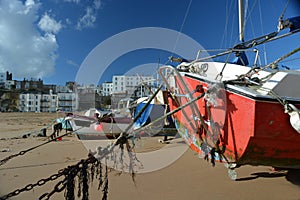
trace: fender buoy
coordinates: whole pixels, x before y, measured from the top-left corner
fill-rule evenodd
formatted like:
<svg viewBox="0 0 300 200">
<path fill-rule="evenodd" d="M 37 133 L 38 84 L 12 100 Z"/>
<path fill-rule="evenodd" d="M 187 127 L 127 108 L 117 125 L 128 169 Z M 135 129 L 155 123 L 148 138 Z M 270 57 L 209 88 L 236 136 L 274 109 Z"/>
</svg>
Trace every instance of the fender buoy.
<svg viewBox="0 0 300 200">
<path fill-rule="evenodd" d="M 97 131 L 102 131 L 102 124 L 99 123 L 100 124 L 96 123 L 98 124 L 95 124 L 94 129 Z"/>
</svg>

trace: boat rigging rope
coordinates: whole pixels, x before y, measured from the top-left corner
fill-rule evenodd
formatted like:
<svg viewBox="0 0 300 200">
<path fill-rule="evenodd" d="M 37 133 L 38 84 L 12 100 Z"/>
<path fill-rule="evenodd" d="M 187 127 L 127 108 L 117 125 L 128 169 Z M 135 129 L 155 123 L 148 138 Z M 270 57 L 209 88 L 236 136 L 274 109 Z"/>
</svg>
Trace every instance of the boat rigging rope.
<svg viewBox="0 0 300 200">
<path fill-rule="evenodd" d="M 158 118 L 154 120 L 150 123 L 145 126 L 142 127 L 136 130 L 135 131 L 135 132 L 140 131 L 138 132 L 145 130 L 154 124 L 168 117 L 169 116 L 174 114 L 186 107 L 190 105 L 200 99 L 204 97 L 206 93 L 202 93 L 202 94 L 195 98 L 183 105 L 169 112 Z M 134 137 L 134 133 L 128 136 L 129 138 Z"/>
<path fill-rule="evenodd" d="M 282 13 L 279 18 L 279 21 L 282 21 L 285 13 L 286 13 L 287 8 L 289 4 L 290 0 L 288 0 L 285 6 L 285 8 L 284 8 Z"/>
<path fill-rule="evenodd" d="M 297 48 L 281 57 L 269 64 L 262 68 L 262 70 L 270 67 L 274 69 L 277 69 L 278 68 L 277 65 L 279 62 L 292 55 L 298 52 L 299 50 L 300 52 L 300 47 Z"/>
<path fill-rule="evenodd" d="M 281 57 L 269 64 L 261 68 L 260 68 L 256 66 L 250 69 L 247 73 L 239 75 L 237 79 L 231 80 L 223 81 L 224 84 L 229 83 L 233 83 L 241 81 L 246 77 L 249 78 L 251 78 L 251 76 L 259 72 L 260 71 L 265 70 L 268 68 L 274 69 L 278 69 L 278 68 L 277 64 L 288 57 L 289 57 L 294 54 L 300 51 L 300 47 L 299 47 L 295 49 Z M 274 75 L 277 71 L 273 71 L 265 77 L 259 79 L 260 81 L 260 82 L 268 80 L 268 79 Z"/>
</svg>

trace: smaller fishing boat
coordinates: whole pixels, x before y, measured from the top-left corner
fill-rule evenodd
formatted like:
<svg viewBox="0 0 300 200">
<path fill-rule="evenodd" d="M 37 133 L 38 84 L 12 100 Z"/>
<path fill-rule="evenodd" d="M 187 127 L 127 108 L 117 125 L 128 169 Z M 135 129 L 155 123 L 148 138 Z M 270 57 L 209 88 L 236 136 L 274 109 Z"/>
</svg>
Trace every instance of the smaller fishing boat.
<svg viewBox="0 0 300 200">
<path fill-rule="evenodd" d="M 102 111 L 92 108 L 85 112 L 84 115 L 74 115 L 68 119 L 73 129 L 77 135 L 80 140 L 90 140 L 113 139 L 117 138 L 120 134 L 126 130 L 129 125 L 142 109 L 145 107 L 145 109 L 140 116 L 134 123 L 128 132 L 134 132 L 140 136 L 154 136 L 158 135 L 165 136 L 172 136 L 176 135 L 176 129 L 174 124 L 171 118 L 167 119 L 163 119 L 152 124 L 152 122 L 159 117 L 164 115 L 168 111 L 168 107 L 165 103 L 164 105 L 162 97 L 156 98 L 149 103 L 149 97 L 142 97 L 130 103 L 127 108 L 126 107 L 127 112 L 121 112 L 120 110 L 116 110 L 108 112 L 106 111 Z M 149 128 L 139 130 L 140 128 L 150 124 L 151 123 L 151 126 L 146 126 Z"/>
<path fill-rule="evenodd" d="M 128 116 L 117 114 L 111 112 L 107 112 L 103 113 L 96 109 L 93 108 L 86 111 L 84 115 L 75 115 L 69 119 L 70 124 L 80 140 L 87 140 L 108 139 L 112 139 L 118 137 L 121 132 L 126 129 L 128 125 L 132 120 L 132 118 Z"/>
</svg>

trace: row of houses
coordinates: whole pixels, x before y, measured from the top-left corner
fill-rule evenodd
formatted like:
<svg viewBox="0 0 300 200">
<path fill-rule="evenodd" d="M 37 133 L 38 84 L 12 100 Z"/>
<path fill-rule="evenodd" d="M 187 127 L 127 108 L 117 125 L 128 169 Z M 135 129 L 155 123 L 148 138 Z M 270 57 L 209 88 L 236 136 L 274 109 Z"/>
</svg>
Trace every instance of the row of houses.
<svg viewBox="0 0 300 200">
<path fill-rule="evenodd" d="M 76 105 L 76 96 L 74 92 L 62 93 L 53 94 L 52 90 L 48 93 L 50 94 L 32 93 L 21 93 L 19 97 L 19 105 L 18 110 L 22 112 L 55 112 L 58 110 L 62 110 L 67 112 L 71 112 L 77 108 Z"/>
<path fill-rule="evenodd" d="M 113 107 L 117 107 L 118 102 L 123 98 L 144 96 L 149 94 L 146 88 L 153 85 L 155 81 L 152 76 L 123 75 L 119 76 L 117 75 L 113 76 L 112 81 L 103 83 L 96 87 L 92 85 L 86 86 L 82 85 L 78 85 L 74 82 L 67 82 L 65 86 L 58 86 L 53 84 L 49 85 L 43 83 L 42 79 L 34 80 L 21 80 L 23 81 L 12 80 L 12 74 L 7 72 L 5 73 L 0 73 L 0 95 L 1 99 L 6 99 L 7 101 L 0 101 L 0 108 L 2 111 L 15 110 L 22 112 L 54 112 L 58 110 L 69 112 L 86 109 L 90 107 L 100 107 L 109 104 Z M 19 98 L 9 101 L 13 95 L 7 95 L 14 92 L 14 98 Z M 14 106 L 8 104 L 14 102 Z M 112 101 L 108 102 L 108 97 Z"/>
</svg>

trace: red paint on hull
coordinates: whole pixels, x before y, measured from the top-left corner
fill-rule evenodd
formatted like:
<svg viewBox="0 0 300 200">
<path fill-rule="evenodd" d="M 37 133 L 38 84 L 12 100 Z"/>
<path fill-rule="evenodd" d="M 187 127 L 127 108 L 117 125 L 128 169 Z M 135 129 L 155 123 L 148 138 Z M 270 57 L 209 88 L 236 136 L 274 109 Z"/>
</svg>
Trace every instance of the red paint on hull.
<svg viewBox="0 0 300 200">
<path fill-rule="evenodd" d="M 199 140 L 205 138 L 211 146 L 217 145 L 225 147 L 225 155 L 229 162 L 237 163 L 239 165 L 247 164 L 254 165 L 268 165 L 277 167 L 300 168 L 300 134 L 295 131 L 290 124 L 288 114 L 284 113 L 283 106 L 277 102 L 265 101 L 258 101 L 230 91 L 224 91 L 225 98 L 223 102 L 219 102 L 217 107 L 211 106 L 208 112 L 205 100 L 201 99 L 193 106 L 182 110 L 174 115 L 181 125 L 186 126 L 190 137 Z M 220 144 L 216 144 L 215 138 L 199 128 L 199 124 L 190 117 L 195 115 L 195 108 L 199 110 L 204 119 L 210 119 L 209 115 L 213 116 L 213 121 L 218 124 L 218 130 Z M 190 90 L 194 90 L 198 84 L 208 88 L 210 87 L 207 83 L 188 77 L 183 77 L 186 84 Z M 184 85 L 177 78 L 176 85 L 180 93 L 186 93 Z M 169 98 L 169 101 L 171 110 L 177 108 L 178 106 L 174 99 Z M 195 143 L 188 142 L 192 149 L 197 152 L 201 151 L 200 146 L 195 145 Z M 189 101 L 188 98 L 181 98 L 177 97 L 180 106 Z M 200 93 L 196 93 L 192 96 L 196 97 Z M 208 130 L 212 129 L 208 125 Z"/>
</svg>

